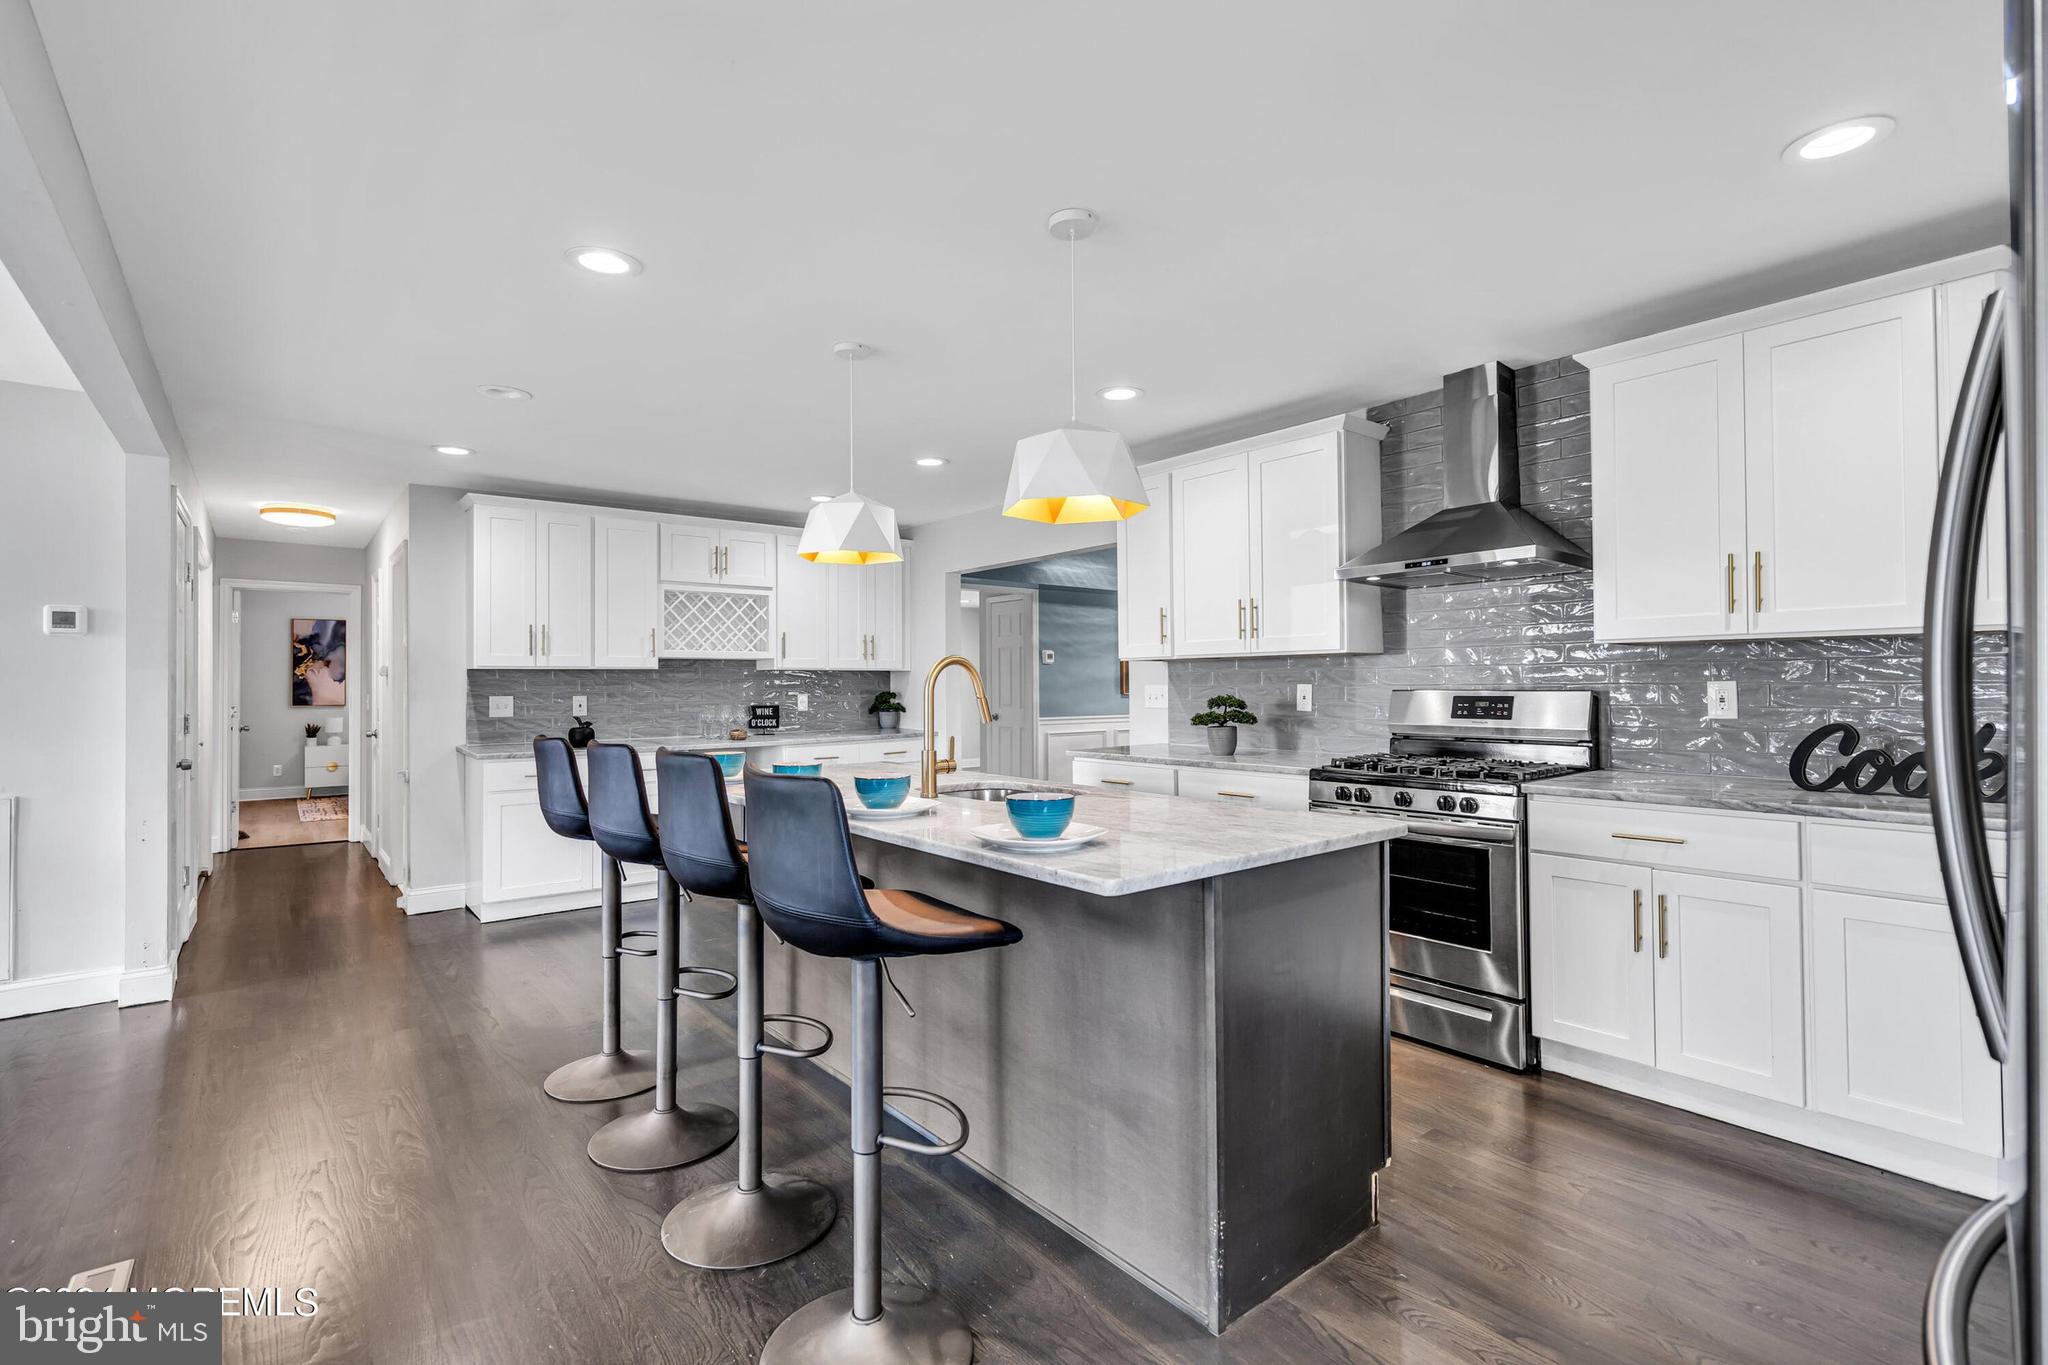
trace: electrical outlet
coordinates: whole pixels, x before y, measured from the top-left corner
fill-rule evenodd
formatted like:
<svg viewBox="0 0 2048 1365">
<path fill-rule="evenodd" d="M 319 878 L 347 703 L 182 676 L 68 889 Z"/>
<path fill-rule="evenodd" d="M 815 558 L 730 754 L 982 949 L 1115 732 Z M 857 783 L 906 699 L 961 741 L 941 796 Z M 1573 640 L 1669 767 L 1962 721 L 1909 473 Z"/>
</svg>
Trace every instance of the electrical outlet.
<svg viewBox="0 0 2048 1365">
<path fill-rule="evenodd" d="M 1144 686 L 1143 705 L 1150 709 L 1165 709 L 1168 704 L 1168 687 L 1164 684 L 1148 684 Z"/>
<path fill-rule="evenodd" d="M 1737 683 L 1731 680 L 1715 680 L 1707 683 L 1707 718 L 1737 719 L 1738 711 Z"/>
<path fill-rule="evenodd" d="M 1041 662 L 1045 665 L 1050 665 L 1055 663 L 1055 650 L 1048 648 L 1041 650 Z"/>
<path fill-rule="evenodd" d="M 272 766 L 272 773 L 273 777 L 282 777 L 283 766 L 280 763 Z"/>
<path fill-rule="evenodd" d="M 585 718 L 588 713 L 588 701 L 586 695 L 573 695 L 571 701 L 571 712 L 573 718 Z"/>
<path fill-rule="evenodd" d="M 1295 709 L 1299 712 L 1310 712 L 1313 708 L 1313 689 L 1312 684 L 1303 683 L 1296 686 L 1295 695 Z"/>
<path fill-rule="evenodd" d="M 800 712 L 807 712 L 810 707 L 810 694 L 806 692 L 801 692 L 796 695 L 797 710 Z"/>
<path fill-rule="evenodd" d="M 513 697 L 493 695 L 489 697 L 489 716 L 493 718 L 508 718 L 514 715 Z"/>
</svg>

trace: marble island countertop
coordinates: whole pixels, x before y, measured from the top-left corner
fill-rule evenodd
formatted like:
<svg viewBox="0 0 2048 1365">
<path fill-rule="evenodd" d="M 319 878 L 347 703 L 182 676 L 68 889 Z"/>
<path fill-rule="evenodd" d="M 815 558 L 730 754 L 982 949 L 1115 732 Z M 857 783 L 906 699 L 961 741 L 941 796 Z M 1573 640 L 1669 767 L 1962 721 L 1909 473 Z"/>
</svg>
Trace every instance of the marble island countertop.
<svg viewBox="0 0 2048 1365">
<path fill-rule="evenodd" d="M 1078 794 L 1074 822 L 1104 826 L 1107 832 L 1096 843 L 1067 852 L 1011 852 L 984 844 L 972 832 L 976 825 L 1008 823 L 1003 804 L 944 796 L 948 789 L 995 785 L 1044 788 L 1049 784 L 990 773 L 946 778 L 935 810 L 925 815 L 885 820 L 849 818 L 856 836 L 1101 896 L 1118 896 L 1388 841 L 1407 832 L 1404 820 L 1339 812 L 1265 810 L 1136 793 L 1084 791 Z M 850 809 L 859 803 L 851 782 L 858 765 L 827 765 L 823 774 L 838 782 Z M 734 782 L 728 789 L 737 805 L 745 803 L 743 786 Z"/>
<path fill-rule="evenodd" d="M 1813 793 L 1796 786 L 1789 777 L 1734 777 L 1608 769 L 1544 779 L 1525 788 L 1532 797 L 1608 800 L 1910 825 L 1932 825 L 1929 801 L 1892 795 L 1859 795 L 1838 789 Z M 1992 804 L 1985 807 L 1987 828 L 2002 829 L 2005 824 L 2004 805 Z"/>
<path fill-rule="evenodd" d="M 628 736 L 599 734 L 599 742 L 626 742 L 650 757 L 657 748 L 706 751 L 731 751 L 829 743 L 877 742 L 899 739 L 922 741 L 922 731 L 906 728 L 890 731 L 872 727 L 857 730 L 835 729 L 808 731 L 790 729 L 756 733 L 743 740 L 731 740 L 720 734 L 677 736 Z M 457 748 L 458 755 L 481 761 L 511 761 L 532 758 L 531 739 L 514 742 L 467 743 Z"/>
<path fill-rule="evenodd" d="M 1242 751 L 1230 756 L 1213 755 L 1205 746 L 1177 744 L 1155 744 L 1072 750 L 1070 757 L 1153 765 L 1206 768 L 1305 776 L 1314 768 L 1326 765 L 1331 759 L 1342 755 L 1320 751 Z M 1358 752 L 1354 747 L 1345 753 Z"/>
</svg>

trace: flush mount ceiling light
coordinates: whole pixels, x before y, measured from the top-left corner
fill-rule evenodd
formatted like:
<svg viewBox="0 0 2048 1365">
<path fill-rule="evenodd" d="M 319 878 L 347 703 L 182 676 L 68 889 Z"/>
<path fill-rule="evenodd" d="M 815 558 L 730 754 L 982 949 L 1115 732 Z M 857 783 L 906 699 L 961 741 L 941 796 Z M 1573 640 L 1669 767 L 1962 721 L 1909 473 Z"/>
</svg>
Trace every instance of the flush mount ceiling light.
<svg viewBox="0 0 2048 1365">
<path fill-rule="evenodd" d="M 474 453 L 472 449 L 455 445 L 437 445 L 432 448 L 436 453 L 446 456 L 468 456 Z"/>
<path fill-rule="evenodd" d="M 1113 385 L 1098 390 L 1098 397 L 1110 401 L 1129 401 L 1142 396 L 1144 390 L 1130 385 Z"/>
<path fill-rule="evenodd" d="M 834 354 L 848 362 L 848 492 L 819 502 L 809 513 L 796 551 L 802 559 L 816 563 L 858 565 L 884 564 L 902 559 L 895 509 L 860 495 L 854 488 L 853 363 L 871 354 L 871 348 L 860 342 L 840 342 L 833 347 Z"/>
<path fill-rule="evenodd" d="M 477 386 L 477 392 L 488 397 L 513 401 L 530 400 L 533 396 L 531 392 L 518 387 L 490 384 Z"/>
<path fill-rule="evenodd" d="M 918 457 L 914 463 L 921 468 L 937 468 L 945 466 L 950 462 L 945 458 L 933 456 Z"/>
<path fill-rule="evenodd" d="M 305 504 L 272 503 L 260 505 L 258 514 L 261 519 L 280 525 L 301 529 L 321 528 L 334 524 L 338 513 L 328 508 Z"/>
<path fill-rule="evenodd" d="M 816 504 L 826 503 L 832 501 L 832 495 L 818 494 L 810 495 L 810 501 Z"/>
<path fill-rule="evenodd" d="M 635 275 L 642 271 L 643 265 L 638 259 L 612 248 L 586 245 L 570 248 L 566 255 L 573 264 L 593 273 L 609 276 Z"/>
<path fill-rule="evenodd" d="M 1127 519 L 1146 509 L 1145 492 L 1127 446 L 1119 434 L 1078 421 L 1078 357 L 1075 292 L 1075 243 L 1092 234 L 1100 221 L 1093 210 L 1069 207 L 1053 214 L 1047 224 L 1051 234 L 1068 242 L 1070 298 L 1070 422 L 1064 426 L 1019 441 L 1015 448 L 1003 510 L 1005 515 L 1054 525 Z"/>
<path fill-rule="evenodd" d="M 1784 149 L 1783 159 L 1795 165 L 1833 158 L 1872 144 L 1888 136 L 1897 125 L 1889 116 L 1870 115 L 1837 122 L 1799 137 Z"/>
</svg>

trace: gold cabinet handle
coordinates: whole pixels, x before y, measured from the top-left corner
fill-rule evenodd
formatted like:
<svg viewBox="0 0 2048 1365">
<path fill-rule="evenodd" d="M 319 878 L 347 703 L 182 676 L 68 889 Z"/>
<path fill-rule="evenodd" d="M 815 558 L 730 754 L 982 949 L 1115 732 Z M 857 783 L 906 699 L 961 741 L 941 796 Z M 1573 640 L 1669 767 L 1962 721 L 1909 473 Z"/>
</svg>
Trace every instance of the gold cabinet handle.
<svg viewBox="0 0 2048 1365">
<path fill-rule="evenodd" d="M 1246 604 L 1244 599 L 1237 599 L 1238 626 L 1237 632 L 1240 639 L 1244 639 L 1246 635 Z"/>
<path fill-rule="evenodd" d="M 1633 890 L 1633 952 L 1639 954 L 1643 948 L 1642 892 L 1639 888 Z"/>
<path fill-rule="evenodd" d="M 325 765 L 328 772 L 337 772 L 339 766 L 338 762 L 331 761 Z"/>
<path fill-rule="evenodd" d="M 544 623 L 541 627 L 541 643 L 540 652 L 543 657 L 551 656 L 548 625 Z"/>
<path fill-rule="evenodd" d="M 649 634 L 649 656 L 653 657 L 658 653 L 656 643 L 656 629 L 651 627 Z"/>
<path fill-rule="evenodd" d="M 1134 785 L 1134 780 L 1117 778 L 1104 777 L 1099 780 L 1105 785 L 1129 786 Z"/>
<path fill-rule="evenodd" d="M 1167 642 L 1167 610 L 1163 605 L 1159 610 L 1159 642 L 1163 647 Z"/>
<path fill-rule="evenodd" d="M 1728 601 L 1727 614 L 1732 615 L 1738 610 L 1736 576 L 1736 557 L 1732 551 L 1727 555 L 1727 587 Z"/>
<path fill-rule="evenodd" d="M 1221 797 L 1229 797 L 1250 800 L 1257 800 L 1256 793 L 1219 789 L 1216 794 Z"/>
<path fill-rule="evenodd" d="M 1658 958 L 1668 957 L 1668 908 L 1666 896 L 1660 893 L 1657 897 L 1658 925 Z"/>
<path fill-rule="evenodd" d="M 788 655 L 787 640 L 787 630 L 780 632 L 780 654 L 785 657 Z"/>
<path fill-rule="evenodd" d="M 1677 845 L 1685 844 L 1687 840 L 1682 837 L 1614 832 L 1609 837 L 1620 840 Z"/>
<path fill-rule="evenodd" d="M 1763 553 L 1759 550 L 1754 552 L 1755 610 L 1760 615 L 1764 609 L 1763 564 Z"/>
<path fill-rule="evenodd" d="M 1259 605 L 1255 597 L 1251 600 L 1250 615 L 1250 634 L 1253 639 L 1257 639 L 1259 635 Z"/>
<path fill-rule="evenodd" d="M 903 756 L 911 752 L 907 749 L 899 749 L 897 750 L 887 750 L 883 751 L 883 756 L 888 757 Z"/>
<path fill-rule="evenodd" d="M 535 630 L 534 624 L 529 623 L 529 653 L 530 657 L 537 657 L 537 650 Z"/>
</svg>

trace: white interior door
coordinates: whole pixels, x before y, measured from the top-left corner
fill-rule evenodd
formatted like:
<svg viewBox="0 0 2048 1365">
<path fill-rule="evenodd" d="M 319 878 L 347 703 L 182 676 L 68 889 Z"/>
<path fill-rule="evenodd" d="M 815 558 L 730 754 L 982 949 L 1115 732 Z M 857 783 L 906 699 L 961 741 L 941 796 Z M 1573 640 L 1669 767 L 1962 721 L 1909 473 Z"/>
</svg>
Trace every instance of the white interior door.
<svg viewBox="0 0 2048 1365">
<path fill-rule="evenodd" d="M 1037 653 L 1036 594 L 984 588 L 981 600 L 981 672 L 993 720 L 982 726 L 980 764 L 984 771 L 1026 778 L 1037 776 Z"/>
<path fill-rule="evenodd" d="M 391 610 L 390 694 L 393 702 L 383 727 L 388 779 L 382 784 L 387 794 L 388 879 L 400 888 L 409 885 L 409 707 L 407 684 L 409 669 L 409 546 L 402 542 L 393 552 L 389 571 Z"/>
<path fill-rule="evenodd" d="M 241 618 L 244 594 L 239 588 L 226 590 L 216 634 L 219 642 L 220 672 L 217 684 L 222 701 L 223 726 L 218 779 L 222 795 L 222 826 L 216 838 L 216 852 L 231 852 L 238 846 L 241 778 L 240 752 L 242 736 L 248 728 L 241 715 Z"/>
<path fill-rule="evenodd" d="M 1766 633 L 1918 631 L 1922 624 L 1928 544 L 1937 476 L 1935 329 L 1931 288 L 1774 325 L 1745 334 L 1746 518 L 1751 550 L 1748 582 L 1751 630 Z"/>
<path fill-rule="evenodd" d="M 540 631 L 536 658 L 541 666 L 552 668 L 584 668 L 592 666 L 594 630 L 594 586 L 593 518 L 590 514 L 541 511 L 536 520 L 537 559 L 535 573 L 539 596 L 535 612 Z"/>
<path fill-rule="evenodd" d="M 1122 656 L 1131 659 L 1168 658 L 1172 653 L 1170 620 L 1173 598 L 1171 544 L 1172 521 L 1170 476 L 1161 472 L 1142 480 L 1149 508 L 1137 516 L 1118 523 L 1118 602 Z"/>
<path fill-rule="evenodd" d="M 1600 368 L 1591 374 L 1592 490 L 1600 543 L 1594 566 L 1595 634 L 1602 640 L 1697 639 L 1743 634 L 1748 626 L 1745 563 L 1743 351 L 1741 337 L 1727 337 Z"/>
<path fill-rule="evenodd" d="M 1331 571 L 1342 559 L 1339 523 L 1342 506 L 1338 435 L 1332 433 L 1250 452 L 1248 458 L 1251 585 L 1250 638 L 1255 651 L 1288 654 L 1335 650 L 1342 647 L 1342 585 Z"/>
<path fill-rule="evenodd" d="M 196 551 L 193 528 L 182 505 L 176 512 L 174 581 L 176 585 L 174 697 L 173 776 L 170 810 L 176 914 L 174 922 L 181 932 L 188 932 L 196 917 L 199 812 L 195 809 L 196 727 L 194 714 L 196 653 Z"/>
<path fill-rule="evenodd" d="M 1532 1017 L 1536 1036 L 1648 1065 L 1656 1060 L 1655 975 L 1648 921 L 1652 878 L 1649 869 L 1531 853 L 1529 863 Z"/>
<path fill-rule="evenodd" d="M 595 565 L 593 662 L 598 669 L 649 669 L 658 667 L 657 636 L 662 612 L 659 576 L 659 532 L 657 523 L 648 519 L 598 515 L 594 520 Z"/>
<path fill-rule="evenodd" d="M 1247 464 L 1244 455 L 1232 455 L 1171 471 L 1173 581 L 1176 589 L 1172 606 L 1173 636 L 1177 655 L 1235 655 L 1249 653 L 1249 603 L 1251 578 Z"/>
<path fill-rule="evenodd" d="M 1800 890 L 1796 887 L 1659 870 L 1653 878 L 1657 912 L 1656 1007 L 1656 1064 L 1659 1069 L 1796 1105 L 1804 1102 L 1804 1043 Z"/>
</svg>

